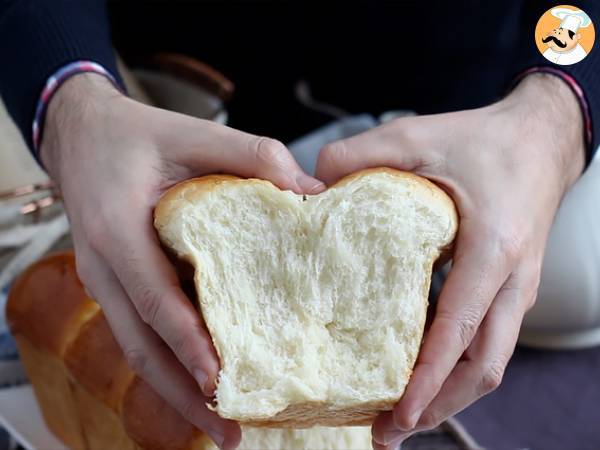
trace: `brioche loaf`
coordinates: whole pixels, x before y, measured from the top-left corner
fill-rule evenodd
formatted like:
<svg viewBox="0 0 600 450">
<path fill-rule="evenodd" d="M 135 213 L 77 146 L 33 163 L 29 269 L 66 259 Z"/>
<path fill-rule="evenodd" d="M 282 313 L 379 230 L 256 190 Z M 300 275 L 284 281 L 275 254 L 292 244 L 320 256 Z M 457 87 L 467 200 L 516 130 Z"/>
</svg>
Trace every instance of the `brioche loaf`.
<svg viewBox="0 0 600 450">
<path fill-rule="evenodd" d="M 77 279 L 73 258 L 65 254 L 54 256 L 51 260 L 36 264 L 25 272 L 15 283 L 11 290 L 7 305 L 7 319 L 19 350 L 21 360 L 33 385 L 44 419 L 51 431 L 69 447 L 76 450 L 85 449 L 86 445 L 81 432 L 81 423 L 64 359 L 69 346 L 77 337 L 81 326 L 100 310 L 98 306 L 87 298 Z"/>
<path fill-rule="evenodd" d="M 118 449 L 197 449 L 206 444 L 206 438 L 163 402 L 146 383 L 136 377 L 130 369 L 98 305 L 88 297 L 76 274 L 74 255 L 70 252 L 50 256 L 30 267 L 16 282 L 11 291 L 7 305 L 7 318 L 44 418 L 50 430 L 70 448 L 95 450 Z M 144 417 L 144 426 L 139 427 L 134 418 Z"/>
<path fill-rule="evenodd" d="M 226 176 L 208 176 L 183 182 L 168 190 L 155 209 L 155 226 L 165 247 L 194 266 L 198 303 L 219 356 L 221 367 L 216 394 L 216 410 L 219 415 L 248 425 L 298 428 L 316 425 L 331 426 L 369 424 L 378 412 L 391 409 L 403 393 L 417 356 L 423 334 L 432 266 L 438 255 L 452 243 L 457 229 L 457 217 L 453 202 L 442 190 L 421 177 L 390 169 L 371 169 L 349 176 L 318 196 L 303 196 L 280 190 L 267 181 Z"/>
<path fill-rule="evenodd" d="M 7 316 L 21 356 L 44 418 L 49 428 L 67 447 L 77 450 L 217 450 L 210 439 L 188 423 L 159 397 L 153 389 L 130 370 L 101 310 L 94 301 L 87 297 L 75 271 L 75 258 L 71 252 L 49 256 L 32 266 L 17 280 L 11 292 L 7 306 Z M 240 450 L 262 449 L 267 450 L 302 449 L 365 450 L 370 448 L 370 428 L 350 428 L 297 430 L 244 429 Z"/>
</svg>

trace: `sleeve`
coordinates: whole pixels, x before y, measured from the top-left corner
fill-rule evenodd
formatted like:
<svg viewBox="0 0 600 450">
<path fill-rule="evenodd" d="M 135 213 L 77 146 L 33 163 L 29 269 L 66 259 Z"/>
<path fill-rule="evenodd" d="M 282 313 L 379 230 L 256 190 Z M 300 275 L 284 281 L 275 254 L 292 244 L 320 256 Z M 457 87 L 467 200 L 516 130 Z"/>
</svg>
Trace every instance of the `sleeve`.
<svg viewBox="0 0 600 450">
<path fill-rule="evenodd" d="M 584 120 L 584 127 L 582 131 L 587 145 L 586 164 L 590 163 L 600 143 L 600 50 L 597 42 L 584 60 L 572 65 L 558 65 L 546 60 L 538 50 L 535 41 L 534 33 L 537 22 L 544 12 L 556 6 L 556 2 L 544 0 L 528 0 L 522 3 L 522 10 L 520 28 L 520 53 L 517 57 L 513 73 L 513 81 L 518 81 L 530 73 L 537 72 L 544 72 L 558 76 L 566 82 L 578 99 Z M 580 8 L 588 14 L 594 25 L 600 26 L 600 3 L 596 0 L 570 2 L 570 5 Z"/>
<path fill-rule="evenodd" d="M 0 59 L 2 67 L 0 71 L 0 93 L 8 111 L 22 133 L 29 148 L 33 149 L 33 137 L 32 128 L 37 104 L 49 77 L 61 68 L 75 61 L 92 61 L 102 66 L 115 77 L 118 84 L 124 86 L 118 72 L 115 56 L 111 42 L 105 1 L 98 0 L 0 0 Z"/>
</svg>

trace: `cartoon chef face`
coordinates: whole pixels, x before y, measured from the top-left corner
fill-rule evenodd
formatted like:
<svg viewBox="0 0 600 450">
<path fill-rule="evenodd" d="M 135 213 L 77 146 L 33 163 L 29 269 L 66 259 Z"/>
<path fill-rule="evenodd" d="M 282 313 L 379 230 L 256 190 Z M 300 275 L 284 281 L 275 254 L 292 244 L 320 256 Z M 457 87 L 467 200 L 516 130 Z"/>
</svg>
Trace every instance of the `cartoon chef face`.
<svg viewBox="0 0 600 450">
<path fill-rule="evenodd" d="M 542 39 L 542 42 L 546 44 L 550 48 L 556 52 L 569 52 L 575 47 L 581 38 L 581 34 L 577 34 L 571 29 L 559 27 L 552 30 Z"/>
<path fill-rule="evenodd" d="M 581 42 L 593 42 L 594 34 L 593 26 L 589 17 L 584 11 L 565 6 L 550 9 L 540 19 L 536 28 L 536 32 L 537 46 L 544 58 L 552 63 L 560 65 L 569 65 L 577 63 L 583 60 L 587 56 L 587 52 Z M 584 30 L 591 26 L 591 30 Z M 543 28 L 539 28 L 542 23 Z M 561 21 L 557 23 L 556 19 Z"/>
</svg>

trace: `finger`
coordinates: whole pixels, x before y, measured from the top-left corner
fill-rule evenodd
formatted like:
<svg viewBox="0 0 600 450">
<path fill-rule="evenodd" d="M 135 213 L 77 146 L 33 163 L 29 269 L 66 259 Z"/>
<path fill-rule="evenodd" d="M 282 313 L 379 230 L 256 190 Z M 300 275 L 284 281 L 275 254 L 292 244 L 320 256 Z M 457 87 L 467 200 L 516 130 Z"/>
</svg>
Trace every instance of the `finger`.
<svg viewBox="0 0 600 450">
<path fill-rule="evenodd" d="M 246 152 L 241 155 L 233 155 L 231 163 L 236 165 L 235 170 L 243 176 L 260 178 L 269 180 L 282 189 L 290 189 L 297 193 L 314 194 L 324 191 L 326 187 L 323 182 L 306 174 L 300 167 L 288 149 L 279 141 L 268 138 L 244 134 L 239 138 L 245 142 Z M 240 161 L 240 156 L 246 156 L 246 161 Z"/>
<path fill-rule="evenodd" d="M 401 437 L 400 437 L 396 439 L 395 439 L 387 444 L 381 444 L 374 440 L 373 438 L 372 443 L 373 450 L 398 450 L 401 444 L 405 438 Z"/>
<path fill-rule="evenodd" d="M 376 442 L 373 440 L 372 442 L 372 446 L 373 450 L 389 450 L 388 446 L 383 444 L 380 444 Z"/>
<path fill-rule="evenodd" d="M 205 327 L 200 314 L 194 307 L 182 290 L 177 276 L 173 267 L 160 247 L 149 217 L 137 215 L 124 224 L 119 222 L 121 228 L 110 233 L 112 240 L 109 246 L 99 246 L 98 250 L 109 263 L 142 320 L 158 333 L 179 360 L 196 380 L 205 395 L 209 396 L 213 394 L 219 369 L 219 361 L 210 336 Z"/>
<path fill-rule="evenodd" d="M 101 305 L 111 328 L 124 353 L 131 368 L 154 388 L 160 396 L 164 399 L 188 421 L 211 436 L 220 448 L 231 449 L 237 446 L 241 438 L 240 428 L 235 422 L 222 419 L 206 408 L 208 399 L 201 394 L 194 381 L 156 334 L 147 325 L 142 322 L 120 285 L 118 280 L 102 259 L 91 251 L 88 254 L 86 264 L 93 265 L 95 275 L 87 280 L 88 288 Z"/>
<path fill-rule="evenodd" d="M 446 381 L 440 392 L 429 406 L 424 411 L 417 425 L 417 429 L 431 429 L 437 426 L 447 418 L 457 413 L 481 397 L 497 388 L 500 384 L 507 364 L 514 351 L 518 337 L 520 327 L 525 310 L 525 303 L 522 289 L 510 287 L 511 279 L 509 279 L 494 301 L 477 335 L 465 355 L 464 359 L 459 362 Z"/>
<path fill-rule="evenodd" d="M 252 135 L 241 131 L 208 121 L 204 121 L 183 116 L 177 116 L 188 130 L 180 133 L 175 137 L 171 133 L 164 137 L 170 146 L 177 147 L 177 152 L 185 165 L 199 170 L 200 174 L 209 173 L 229 173 L 247 177 L 254 177 L 269 180 L 282 189 L 290 189 L 297 193 L 310 194 L 315 194 L 324 190 L 325 186 L 322 182 L 306 174 L 300 167 L 285 145 L 274 139 Z"/>
<path fill-rule="evenodd" d="M 417 149 L 414 144 L 416 137 L 408 135 L 407 129 L 417 130 L 415 119 L 400 119 L 352 137 L 327 144 L 319 153 L 316 169 L 316 177 L 330 185 L 346 175 L 368 167 L 380 167 L 384 166 L 411 171 L 423 165 L 424 160 L 433 158 L 433 156 L 423 144 Z"/>
<path fill-rule="evenodd" d="M 402 431 L 398 429 L 394 422 L 393 411 L 385 411 L 387 412 L 380 413 L 372 424 L 372 432 L 373 442 L 374 442 L 382 446 L 389 446 L 393 444 L 399 443 L 410 435 L 410 432 Z"/>
<path fill-rule="evenodd" d="M 373 440 L 372 442 L 372 446 L 373 450 L 388 450 L 388 449 L 387 445 L 380 444 Z"/>
<path fill-rule="evenodd" d="M 412 430 L 421 414 L 437 394 L 453 368 L 472 340 L 492 301 L 507 278 L 510 269 L 503 245 L 497 241 L 497 237 L 488 237 L 479 225 L 463 219 L 457 240 L 454 262 L 440 295 L 434 319 L 426 337 L 408 386 L 401 400 L 394 408 L 394 419 L 399 428 L 405 431 Z"/>
</svg>

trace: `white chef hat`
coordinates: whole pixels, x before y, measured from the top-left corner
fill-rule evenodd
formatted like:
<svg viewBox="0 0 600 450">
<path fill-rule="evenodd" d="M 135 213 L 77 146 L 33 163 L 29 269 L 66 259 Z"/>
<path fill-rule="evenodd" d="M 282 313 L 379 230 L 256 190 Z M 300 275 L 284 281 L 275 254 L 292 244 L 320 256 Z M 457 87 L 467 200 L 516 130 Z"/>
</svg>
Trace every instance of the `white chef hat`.
<svg viewBox="0 0 600 450">
<path fill-rule="evenodd" d="M 561 19 L 560 27 L 564 29 L 569 30 L 575 33 L 577 32 L 579 28 L 584 28 L 588 27 L 591 23 L 591 19 L 584 11 L 580 10 L 573 10 L 566 8 L 555 8 L 551 10 L 551 14 L 557 18 Z"/>
</svg>

